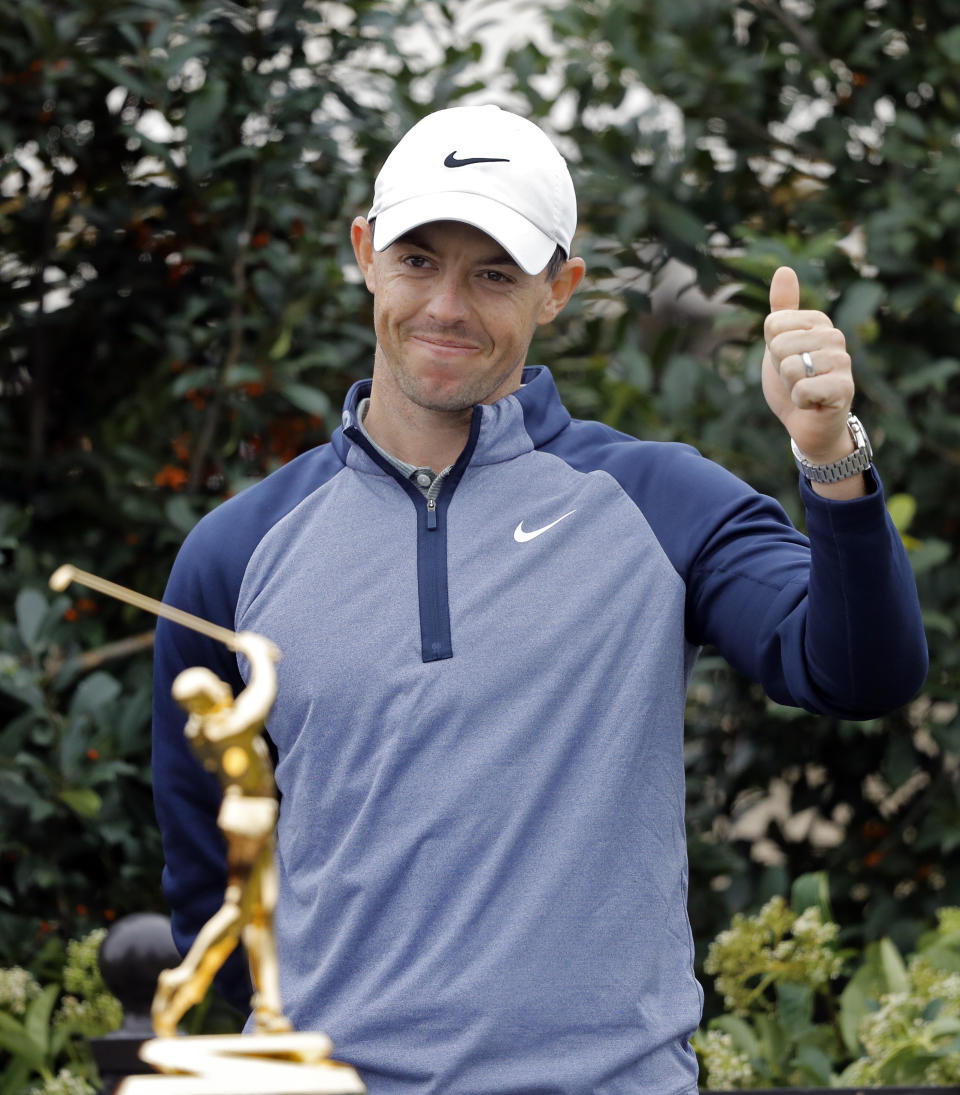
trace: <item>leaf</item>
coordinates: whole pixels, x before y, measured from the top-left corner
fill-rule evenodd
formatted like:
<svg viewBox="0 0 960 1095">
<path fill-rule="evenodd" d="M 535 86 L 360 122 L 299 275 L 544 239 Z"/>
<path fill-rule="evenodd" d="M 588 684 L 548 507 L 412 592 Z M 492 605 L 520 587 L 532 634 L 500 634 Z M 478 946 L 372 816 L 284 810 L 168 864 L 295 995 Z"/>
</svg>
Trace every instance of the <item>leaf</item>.
<svg viewBox="0 0 960 1095">
<path fill-rule="evenodd" d="M 922 947 L 923 956 L 934 968 L 945 972 L 960 973 L 960 954 L 957 950 L 956 943 L 950 943 L 946 940 L 937 938 L 933 942 Z"/>
<path fill-rule="evenodd" d="M 701 376 L 702 366 L 692 355 L 676 354 L 671 356 L 661 378 L 661 392 L 658 402 L 661 406 L 665 415 L 672 418 L 680 418 L 689 413 L 689 409 L 696 397 Z"/>
<path fill-rule="evenodd" d="M 884 296 L 883 284 L 875 280 L 858 280 L 849 286 L 836 310 L 833 318 L 836 327 L 845 332 L 855 332 L 874 316 Z"/>
<path fill-rule="evenodd" d="M 123 87 L 142 98 L 150 98 L 150 88 L 136 75 L 135 70 L 126 68 L 112 60 L 105 58 L 93 58 L 88 63 L 90 68 L 106 80 L 117 86 Z"/>
<path fill-rule="evenodd" d="M 784 1028 L 790 1031 L 794 1036 L 810 1027 L 813 1015 L 814 999 L 813 989 L 809 986 L 780 981 L 776 986 L 777 1004 L 777 1012 Z"/>
<path fill-rule="evenodd" d="M 171 394 L 180 398 L 188 392 L 210 386 L 215 382 L 216 371 L 214 367 L 208 366 L 194 369 L 177 377 L 172 383 L 170 387 Z"/>
<path fill-rule="evenodd" d="M 37 997 L 30 1003 L 24 1018 L 24 1028 L 28 1038 L 43 1049 L 45 1056 L 48 1052 L 48 1042 L 50 1026 L 50 1018 L 60 992 L 60 986 L 56 984 L 45 985 Z"/>
<path fill-rule="evenodd" d="M 39 50 L 49 48 L 51 37 L 51 26 L 49 18 L 42 5 L 22 3 L 19 8 L 19 16 L 29 30 L 35 47 Z"/>
<path fill-rule="evenodd" d="M 700 246 L 706 242 L 707 235 L 704 225 L 697 217 L 684 207 L 662 199 L 651 204 L 660 230 L 667 236 L 672 237 L 684 244 L 694 247 Z"/>
<path fill-rule="evenodd" d="M 26 780 L 12 772 L 0 771 L 0 799 L 7 808 L 25 807 L 33 811 L 33 807 L 44 805 L 44 800 Z"/>
<path fill-rule="evenodd" d="M 269 357 L 273 360 L 279 360 L 287 356 L 289 352 L 292 340 L 292 330 L 289 326 L 285 326 L 269 351 Z"/>
<path fill-rule="evenodd" d="M 167 58 L 168 65 L 171 71 L 179 72 L 187 60 L 197 56 L 201 56 L 210 49 L 210 40 L 200 35 L 190 38 L 186 41 L 169 50 Z"/>
<path fill-rule="evenodd" d="M 887 504 L 888 511 L 895 527 L 901 534 L 907 531 L 916 515 L 917 507 L 916 499 L 911 494 L 899 493 L 889 497 Z"/>
<path fill-rule="evenodd" d="M 897 948 L 890 939 L 884 938 L 879 943 L 880 960 L 887 987 L 887 991 L 891 993 L 909 992 L 909 980 L 904 962 Z"/>
<path fill-rule="evenodd" d="M 27 1062 L 33 1071 L 40 1071 L 45 1063 L 44 1045 L 38 1044 L 27 1036 L 25 1026 L 17 1021 L 6 1012 L 0 1011 L 0 1047 L 6 1050 L 15 1058 L 19 1058 Z"/>
<path fill-rule="evenodd" d="M 916 1044 L 907 1044 L 896 1050 L 884 1059 L 880 1071 L 880 1078 L 883 1082 L 893 1084 L 918 1084 L 923 1083 L 928 1066 L 937 1060 L 937 1055 L 926 1051 Z"/>
<path fill-rule="evenodd" d="M 240 146 L 227 151 L 222 155 L 215 158 L 210 165 L 211 169 L 220 170 L 236 162 L 246 160 L 250 160 L 256 158 L 256 150 L 250 147 L 244 146 Z"/>
<path fill-rule="evenodd" d="M 960 64 L 960 27 L 954 27 L 949 30 L 940 34 L 935 37 L 935 42 L 937 46 L 950 61 L 955 64 Z"/>
<path fill-rule="evenodd" d="M 185 534 L 189 532 L 197 522 L 199 518 L 184 495 L 176 495 L 167 501 L 164 507 L 164 511 L 167 519 L 172 526 Z"/>
<path fill-rule="evenodd" d="M 952 639 L 956 634 L 956 623 L 954 619 L 945 613 L 925 609 L 922 614 L 924 627 L 926 631 L 934 630 L 938 631 Z"/>
<path fill-rule="evenodd" d="M 189 165 L 195 175 L 203 174 L 210 168 L 212 144 L 220 127 L 220 119 L 227 102 L 227 85 L 221 80 L 209 77 L 201 88 L 189 96 L 182 123 L 187 131 L 187 138 L 190 148 Z"/>
<path fill-rule="evenodd" d="M 915 575 L 920 575 L 939 568 L 950 559 L 953 551 L 949 542 L 934 538 L 927 538 L 922 541 L 921 545 L 909 553 L 909 559 Z"/>
<path fill-rule="evenodd" d="M 950 1015 L 939 1017 L 935 1015 L 929 1018 L 925 1012 L 924 1019 L 930 1021 L 929 1033 L 935 1038 L 951 1034 L 955 1035 L 960 1034 L 960 1019 Z M 942 1009 L 943 1001 L 938 1000 L 931 1003 L 931 1008 L 935 1005 Z"/>
<path fill-rule="evenodd" d="M 865 985 L 866 977 L 859 980 L 854 976 L 840 995 L 840 1007 L 838 1022 L 843 1042 L 851 1056 L 859 1056 L 862 1050 L 859 1037 L 859 1030 L 862 1020 L 873 1008 L 874 1001 Z"/>
<path fill-rule="evenodd" d="M 960 371 L 960 362 L 952 358 L 943 358 L 930 363 L 905 375 L 897 380 L 896 387 L 901 394 L 908 395 L 919 393 L 929 389 L 942 394 L 946 393 L 949 383 Z"/>
<path fill-rule="evenodd" d="M 329 413 L 331 405 L 329 397 L 322 391 L 300 383 L 292 382 L 283 385 L 281 392 L 284 397 L 295 406 L 306 413 L 323 418 Z"/>
<path fill-rule="evenodd" d="M 102 671 L 96 671 L 89 676 L 77 687 L 70 704 L 70 716 L 75 717 L 85 715 L 96 716 L 102 708 L 115 700 L 120 694 L 122 690 L 120 683 L 111 675 Z"/>
<path fill-rule="evenodd" d="M 826 872 L 819 871 L 802 875 L 795 880 L 791 889 L 791 908 L 798 915 L 808 908 L 818 908 L 822 923 L 827 923 L 833 920 L 832 912 L 830 903 L 829 882 Z"/>
<path fill-rule="evenodd" d="M 710 1025 L 711 1029 L 719 1029 L 730 1036 L 735 1048 L 755 1060 L 760 1058 L 760 1046 L 752 1027 L 745 1019 L 725 1013 L 711 1021 Z"/>
<path fill-rule="evenodd" d="M 0 1075 L 0 1095 L 21 1095 L 27 1088 L 27 1080 L 31 1071 L 29 1063 L 21 1057 L 14 1057 Z"/>
<path fill-rule="evenodd" d="M 38 589 L 22 589 L 16 598 L 15 610 L 18 632 L 25 646 L 32 649 L 48 609 L 48 601 Z"/>
<path fill-rule="evenodd" d="M 833 1070 L 831 1060 L 823 1050 L 813 1046 L 803 1046 L 797 1053 L 794 1059 L 795 1063 L 802 1071 L 808 1079 L 815 1081 L 818 1086 L 829 1087 L 833 1076 Z"/>
<path fill-rule="evenodd" d="M 101 810 L 102 800 L 99 794 L 90 788 L 77 788 L 61 791 L 58 797 L 79 816 L 89 819 L 95 818 Z"/>
<path fill-rule="evenodd" d="M 760 1014 L 756 1016 L 755 1023 L 759 1041 L 760 1054 L 770 1067 L 772 1072 L 776 1075 L 788 1059 L 790 1039 L 789 1035 L 780 1022 L 770 1015 Z"/>
</svg>

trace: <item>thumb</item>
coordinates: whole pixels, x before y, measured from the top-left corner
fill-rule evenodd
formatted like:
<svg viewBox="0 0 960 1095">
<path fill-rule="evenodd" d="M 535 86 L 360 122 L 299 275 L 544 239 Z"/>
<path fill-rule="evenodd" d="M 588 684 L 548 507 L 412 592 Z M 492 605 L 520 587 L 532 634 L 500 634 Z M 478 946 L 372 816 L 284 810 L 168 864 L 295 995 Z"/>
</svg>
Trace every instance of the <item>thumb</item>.
<svg viewBox="0 0 960 1095">
<path fill-rule="evenodd" d="M 799 310 L 800 302 L 800 290 L 798 277 L 793 269 L 789 267 L 783 266 L 776 270 L 771 281 L 769 297 L 771 311 L 775 311 L 787 309 Z"/>
</svg>

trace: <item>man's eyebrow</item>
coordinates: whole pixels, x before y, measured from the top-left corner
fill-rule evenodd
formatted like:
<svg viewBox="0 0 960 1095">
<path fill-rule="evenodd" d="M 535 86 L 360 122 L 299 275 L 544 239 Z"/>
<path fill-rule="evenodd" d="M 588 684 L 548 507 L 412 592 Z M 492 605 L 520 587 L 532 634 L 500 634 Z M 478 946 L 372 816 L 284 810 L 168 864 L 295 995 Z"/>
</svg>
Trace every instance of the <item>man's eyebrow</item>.
<svg viewBox="0 0 960 1095">
<path fill-rule="evenodd" d="M 393 244 L 405 244 L 414 246 L 431 255 L 436 255 L 436 251 L 430 244 L 425 234 L 413 229 L 403 234 L 395 240 Z M 515 260 L 504 249 L 499 249 L 489 255 L 478 260 L 477 265 L 490 266 L 508 266 L 520 269 Z"/>
<path fill-rule="evenodd" d="M 519 269 L 518 263 L 506 252 L 501 250 L 489 257 L 480 260 L 480 265 L 493 265 L 514 267 Z"/>
<path fill-rule="evenodd" d="M 431 254 L 435 254 L 434 250 L 430 245 L 425 237 L 415 229 L 407 232 L 400 236 L 395 240 L 393 245 L 402 244 L 415 246 Z"/>
</svg>

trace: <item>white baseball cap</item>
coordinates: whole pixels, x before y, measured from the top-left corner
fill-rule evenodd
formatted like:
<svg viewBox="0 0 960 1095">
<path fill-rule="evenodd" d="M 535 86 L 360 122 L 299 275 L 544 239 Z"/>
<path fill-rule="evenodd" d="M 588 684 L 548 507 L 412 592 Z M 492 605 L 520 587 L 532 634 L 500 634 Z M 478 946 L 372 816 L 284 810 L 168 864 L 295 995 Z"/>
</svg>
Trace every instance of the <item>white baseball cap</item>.
<svg viewBox="0 0 960 1095">
<path fill-rule="evenodd" d="M 376 179 L 373 204 L 367 218 L 374 222 L 374 250 L 381 251 L 413 228 L 426 223 L 449 220 L 470 224 L 494 238 L 528 275 L 543 271 L 559 245 L 569 257 L 577 220 L 575 192 L 566 162 L 547 136 L 531 121 L 492 105 L 448 108 L 432 113 L 413 126 L 393 149 Z"/>
</svg>

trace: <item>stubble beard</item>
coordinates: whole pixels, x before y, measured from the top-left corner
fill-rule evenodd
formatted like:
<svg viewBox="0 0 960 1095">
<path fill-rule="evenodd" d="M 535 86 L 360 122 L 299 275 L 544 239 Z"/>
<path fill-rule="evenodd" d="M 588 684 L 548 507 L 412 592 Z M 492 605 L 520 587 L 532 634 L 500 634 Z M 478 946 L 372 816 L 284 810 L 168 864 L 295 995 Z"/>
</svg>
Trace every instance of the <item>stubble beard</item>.
<svg viewBox="0 0 960 1095">
<path fill-rule="evenodd" d="M 418 374 L 416 370 L 408 367 L 401 352 L 399 361 L 390 364 L 381 350 L 377 356 L 383 369 L 391 374 L 393 384 L 397 387 L 404 398 L 421 409 L 433 412 L 453 414 L 467 412 L 476 405 L 494 401 L 492 397 L 498 392 L 497 398 L 506 393 L 502 390 L 510 378 L 518 369 L 518 364 L 514 362 L 493 373 L 485 372 L 476 375 L 471 365 L 463 365 L 463 376 L 456 376 L 456 367 L 451 367 L 451 380 L 438 383 Z"/>
</svg>

